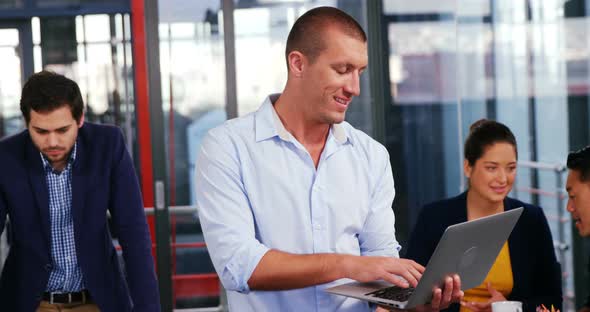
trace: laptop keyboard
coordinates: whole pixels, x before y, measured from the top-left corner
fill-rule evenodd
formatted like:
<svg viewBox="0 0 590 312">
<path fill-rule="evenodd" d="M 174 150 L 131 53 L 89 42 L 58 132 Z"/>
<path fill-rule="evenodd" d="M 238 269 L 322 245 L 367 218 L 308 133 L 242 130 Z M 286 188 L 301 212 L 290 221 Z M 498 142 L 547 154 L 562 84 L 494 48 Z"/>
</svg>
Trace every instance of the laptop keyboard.
<svg viewBox="0 0 590 312">
<path fill-rule="evenodd" d="M 415 289 L 411 287 L 407 288 L 403 288 L 396 286 L 380 289 L 366 294 L 366 296 L 370 296 L 396 301 L 403 302 L 407 301 Z"/>
</svg>

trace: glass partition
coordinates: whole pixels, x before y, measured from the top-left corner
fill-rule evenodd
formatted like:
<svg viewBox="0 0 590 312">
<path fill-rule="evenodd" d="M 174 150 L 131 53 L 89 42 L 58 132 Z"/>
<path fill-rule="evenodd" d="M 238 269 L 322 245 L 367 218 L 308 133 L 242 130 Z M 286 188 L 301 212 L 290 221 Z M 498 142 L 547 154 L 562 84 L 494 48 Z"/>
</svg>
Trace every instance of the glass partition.
<svg viewBox="0 0 590 312">
<path fill-rule="evenodd" d="M 21 8 L 23 5 L 23 1 L 21 0 L 0 0 L 0 9 L 8 9 Z"/>
<path fill-rule="evenodd" d="M 0 26 L 0 66 L 3 70 L 3 74 L 0 77 L 0 138 L 11 135 L 16 133 L 24 127 L 24 122 L 21 116 L 19 103 L 20 99 L 20 91 L 22 88 L 22 57 L 20 51 L 20 45 L 19 32 L 18 28 L 13 28 Z M 0 268 L 1 268 L 8 254 L 7 231 L 4 231 L 0 237 Z"/>
<path fill-rule="evenodd" d="M 18 28 L 0 28 L 0 67 L 3 73 L 0 77 L 0 138 L 9 135 L 14 134 L 24 127 L 24 122 L 21 117 L 20 106 L 19 107 L 21 85 L 22 81 L 22 59 L 20 51 L 19 32 Z"/>
<path fill-rule="evenodd" d="M 518 175 L 511 196 L 542 207 L 550 224 L 557 256 L 563 268 L 564 311 L 575 310 L 572 247 L 574 243 L 570 219 L 565 209 L 565 162 L 568 152 L 590 143 L 590 128 L 588 108 L 590 41 L 588 34 L 588 1 L 500 1 L 478 0 L 437 1 L 425 0 L 408 2 L 385 0 L 384 5 L 389 37 L 389 69 L 392 97 L 388 147 L 392 156 L 398 194 L 396 205 L 408 210 L 408 223 L 412 225 L 422 204 L 457 194 L 467 188 L 462 171 L 462 147 L 471 123 L 482 118 L 498 120 L 509 126 L 517 138 L 519 161 Z M 575 275 L 583 281 L 585 276 Z"/>
<path fill-rule="evenodd" d="M 131 49 L 131 36 L 129 14 L 94 14 L 71 17 L 35 17 L 31 19 L 32 27 L 34 60 L 35 72 L 45 69 L 65 75 L 78 83 L 86 106 L 85 119 L 90 122 L 114 124 L 122 128 L 133 156 L 137 147 L 135 137 L 135 115 L 133 93 L 133 79 Z M 54 34 L 61 31 L 60 35 Z"/>
<path fill-rule="evenodd" d="M 238 114 L 241 116 L 257 110 L 269 94 L 281 92 L 285 85 L 287 78 L 287 70 L 285 57 L 286 39 L 293 24 L 298 17 L 310 9 L 319 6 L 331 6 L 338 7 L 352 16 L 361 24 L 366 32 L 366 5 L 365 1 L 305 0 L 303 1 L 266 1 L 238 3 L 234 12 L 236 61 L 236 70 L 238 109 Z M 356 127 L 371 135 L 372 131 L 371 102 L 367 70 L 361 77 L 361 95 L 355 99 L 347 112 L 346 120 Z"/>
<path fill-rule="evenodd" d="M 207 251 L 197 217 L 193 175 L 196 158 L 200 142 L 208 130 L 226 121 L 225 100 L 225 58 L 223 24 L 220 1 L 160 1 L 159 6 L 159 28 L 162 101 L 164 114 L 165 142 L 167 147 L 165 151 L 167 164 L 171 230 L 172 264 L 174 305 L 176 309 L 184 309 L 214 307 L 219 305 L 220 285 Z"/>
<path fill-rule="evenodd" d="M 279 92 L 283 89 L 287 76 L 284 51 L 288 33 L 296 18 L 312 7 L 323 5 L 339 6 L 364 23 L 364 1 L 236 1 L 233 13 L 235 37 L 226 38 L 223 26 L 223 13 L 218 0 L 189 2 L 173 1 L 160 1 L 159 6 L 159 19 L 160 55 L 164 117 L 163 123 L 166 130 L 168 185 L 171 210 L 171 234 L 175 308 L 188 308 L 210 307 L 219 305 L 219 282 L 204 244 L 196 213 L 193 174 L 197 154 L 201 140 L 208 130 L 224 122 L 227 117 L 226 92 L 233 92 L 226 89 L 226 70 L 224 40 L 233 40 L 235 45 L 236 68 L 230 69 L 235 71 L 237 83 L 238 115 L 244 115 L 257 109 L 268 94 Z M 370 100 L 367 76 L 365 73 L 362 88 L 364 93 L 352 106 L 347 118 L 352 124 L 370 133 L 371 129 Z"/>
<path fill-rule="evenodd" d="M 457 100 L 457 46 L 459 38 L 456 29 L 456 24 L 452 17 L 454 6 L 448 5 L 439 6 L 439 2 L 433 1 L 403 2 L 385 1 L 384 5 L 389 49 L 388 67 L 392 102 L 386 106 L 386 145 L 391 156 L 396 188 L 396 198 L 394 204 L 396 215 L 396 236 L 404 248 L 408 235 L 416 220 L 420 207 L 424 204 L 456 194 L 461 191 L 461 150 L 462 146 L 459 142 L 459 106 Z"/>
</svg>

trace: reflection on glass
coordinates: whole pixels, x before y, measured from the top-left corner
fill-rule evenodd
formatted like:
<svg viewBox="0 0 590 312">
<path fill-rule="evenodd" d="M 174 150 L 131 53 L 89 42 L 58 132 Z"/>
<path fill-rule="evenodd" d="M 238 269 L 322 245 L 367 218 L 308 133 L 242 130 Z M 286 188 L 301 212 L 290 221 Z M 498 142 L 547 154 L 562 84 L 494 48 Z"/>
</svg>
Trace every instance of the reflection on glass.
<svg viewBox="0 0 590 312">
<path fill-rule="evenodd" d="M 498 1 L 492 13 L 494 22 L 492 29 L 495 41 L 485 52 L 485 56 L 491 60 L 491 70 L 484 76 L 493 88 L 493 96 L 488 99 L 488 110 L 497 119 L 504 122 L 513 129 L 519 141 L 519 159 L 535 163 L 556 164 L 563 163 L 569 149 L 568 141 L 575 140 L 576 134 L 570 133 L 570 122 L 568 114 L 568 102 L 579 101 L 579 95 L 586 96 L 588 83 L 583 83 L 583 92 L 571 92 L 570 83 L 576 80 L 567 77 L 571 74 L 588 78 L 588 73 L 585 67 L 575 66 L 579 56 L 588 58 L 586 49 L 580 47 L 588 44 L 588 38 L 580 39 L 575 46 L 568 46 L 568 37 L 586 31 L 574 29 L 579 19 L 564 18 L 562 4 L 554 1 L 523 3 L 525 2 Z M 563 228 L 569 228 L 569 224 L 563 221 L 563 208 L 566 203 L 548 195 L 544 191 L 563 188 L 559 183 L 561 173 L 549 170 L 536 169 L 526 166 L 519 170 L 518 181 L 512 196 L 541 205 L 545 210 L 555 241 L 570 245 L 572 240 Z M 573 280 L 564 273 L 564 309 L 573 308 Z M 571 252 L 557 249 L 557 255 L 565 273 L 572 270 Z M 540 193 L 533 191 L 539 189 Z"/>
<path fill-rule="evenodd" d="M 41 43 L 41 36 L 40 25 L 40 21 L 39 17 L 33 17 L 31 20 L 32 35 L 33 43 L 33 44 L 38 45 Z"/>
<path fill-rule="evenodd" d="M 297 3 L 274 3 L 270 5 L 260 4 L 243 8 L 238 8 L 234 11 L 237 91 L 238 105 L 238 115 L 244 115 L 258 109 L 265 97 L 272 93 L 280 92 L 286 83 L 287 73 L 286 63 L 284 54 L 288 33 L 296 18 L 313 7 L 324 5 L 336 6 L 336 1 L 301 1 Z"/>
<path fill-rule="evenodd" d="M 161 2 L 159 15 L 160 57 L 163 101 L 167 146 L 166 154 L 168 163 L 170 205 L 191 205 L 195 203 L 193 173 L 199 145 L 207 131 L 226 120 L 225 104 L 225 62 L 222 17 L 218 0 L 177 3 Z M 256 109 L 268 94 L 282 91 L 287 76 L 284 52 L 287 35 L 296 18 L 312 7 L 323 5 L 336 5 L 337 1 L 290 1 L 286 2 L 268 1 L 246 6 L 239 2 L 234 13 L 238 107 L 239 114 L 244 114 Z M 171 219 L 172 241 L 174 245 L 173 264 L 176 308 L 184 307 L 189 308 L 216 306 L 218 302 L 218 281 L 206 250 L 202 245 L 203 239 L 194 216 L 173 215 Z M 369 110 L 360 101 L 349 115 L 361 122 L 367 122 L 363 118 Z M 360 2 L 345 7 L 362 16 L 361 6 Z M 179 243 L 190 243 L 179 248 Z M 369 90 L 367 85 L 364 91 L 368 94 Z M 205 274 L 196 276 L 191 274 Z"/>
<path fill-rule="evenodd" d="M 23 1 L 21 0 L 0 0 L 0 9 L 4 9 L 21 8 L 23 5 Z"/>
<path fill-rule="evenodd" d="M 387 147 L 392 157 L 392 165 L 396 181 L 396 205 L 397 211 L 407 210 L 407 224 L 413 224 L 417 217 L 419 207 L 429 202 L 454 195 L 460 191 L 461 173 L 461 158 L 459 141 L 457 136 L 458 130 L 456 97 L 458 88 L 456 58 L 457 34 L 454 22 L 442 17 L 444 13 L 432 15 L 423 7 L 416 7 L 406 4 L 408 12 L 388 24 L 389 50 L 389 73 L 391 84 L 391 94 L 393 102 L 387 111 L 386 122 Z M 402 235 L 411 229 L 400 228 L 400 240 L 404 239 Z M 439 4 L 432 2 L 430 7 L 434 10 Z"/>
<path fill-rule="evenodd" d="M 42 8 L 53 7 L 60 6 L 64 6 L 80 4 L 81 0 L 37 0 L 37 5 Z"/>
<path fill-rule="evenodd" d="M 0 67 L 3 73 L 0 77 L 0 138 L 6 136 L 11 135 L 16 133 L 24 128 L 24 122 L 21 116 L 19 104 L 20 99 L 21 81 L 21 59 L 18 53 L 18 29 L 0 29 Z"/>
<path fill-rule="evenodd" d="M 286 83 L 287 73 L 284 51 L 288 33 L 292 24 L 286 24 L 287 11 L 296 11 L 300 8 L 304 8 L 304 4 L 294 8 L 288 5 L 282 5 L 270 7 L 241 9 L 236 10 L 234 14 L 235 24 L 236 73 L 238 106 L 239 115 L 244 115 L 257 109 L 268 94 L 280 92 Z"/>
<path fill-rule="evenodd" d="M 11 46 L 13 47 L 18 45 L 19 41 L 19 33 L 17 29 L 8 29 L 10 28 L 2 29 L 0 27 L 0 46 Z"/>
<path fill-rule="evenodd" d="M 128 3 L 122 0 L 36 0 L 38 7 L 43 8 L 68 7 L 66 6 L 78 6 L 92 4 L 96 5 L 100 5 L 105 3 L 116 4 L 123 4 Z"/>
<path fill-rule="evenodd" d="M 452 85 L 455 81 L 456 69 L 454 65 L 456 44 L 455 22 L 451 21 L 433 22 L 393 23 L 389 25 L 390 59 L 390 77 L 392 84 L 392 94 L 396 104 L 409 104 L 451 102 L 456 99 L 456 87 Z"/>
<path fill-rule="evenodd" d="M 42 51 L 40 46 L 39 45 L 35 45 L 33 49 L 34 65 L 34 71 L 37 72 L 41 71 L 43 70 L 42 57 Z"/>
<path fill-rule="evenodd" d="M 92 122 L 114 124 L 121 127 L 125 135 L 130 151 L 134 150 L 135 143 L 132 89 L 132 61 L 130 47 L 129 35 L 122 32 L 123 29 L 129 30 L 129 19 L 127 14 L 107 15 L 95 15 L 77 16 L 66 21 L 73 28 L 68 37 L 60 37 L 42 36 L 49 33 L 45 28 L 47 18 L 33 19 L 32 26 L 34 38 L 36 33 L 42 34 L 39 41 L 34 43 L 35 70 L 47 69 L 63 74 L 76 81 L 80 87 L 86 106 L 86 120 Z M 47 40 L 52 40 L 51 47 L 63 47 L 69 39 L 76 41 L 69 57 L 60 57 L 58 53 L 51 58 L 43 54 L 53 53 L 53 49 L 48 48 Z M 120 33 L 116 30 L 118 26 Z"/>
<path fill-rule="evenodd" d="M 425 203 L 455 194 L 466 187 L 461 170 L 461 147 L 472 122 L 481 118 L 491 118 L 507 124 L 515 133 L 519 146 L 519 161 L 552 165 L 563 164 L 569 150 L 590 144 L 587 133 L 590 129 L 588 93 L 590 89 L 590 37 L 586 25 L 590 22 L 587 11 L 560 1 L 492 1 L 461 0 L 454 4 L 430 0 L 407 2 L 384 0 L 385 11 L 390 22 L 388 26 L 390 51 L 389 70 L 393 102 L 391 120 L 400 114 L 403 122 L 399 127 L 393 122 L 389 134 L 393 143 L 388 146 L 390 152 L 401 153 L 399 160 L 403 165 L 394 166 L 394 172 L 400 170 L 405 179 L 395 185 L 402 202 L 407 202 L 411 222 L 417 212 L 415 208 Z M 564 176 L 558 171 L 532 168 L 530 163 L 521 163 L 512 196 L 542 206 L 547 216 L 554 239 L 560 244 L 571 245 L 570 221 L 564 217 L 565 202 L 550 194 L 563 188 Z M 556 253 L 564 271 L 564 310 L 574 310 L 571 251 L 557 248 Z M 436 163 L 435 167 L 428 166 L 432 162 Z"/>
<path fill-rule="evenodd" d="M 190 204 L 192 188 L 190 188 L 189 169 L 194 163 L 198 146 L 193 149 L 186 149 L 194 143 L 192 137 L 187 137 L 188 126 L 195 124 L 199 124 L 202 117 L 207 113 L 214 110 L 224 111 L 225 91 L 225 80 L 223 46 L 223 38 L 205 32 L 209 27 L 200 23 L 190 27 L 195 30 L 189 38 L 191 32 L 187 32 L 185 27 L 160 27 L 168 32 L 167 40 L 161 40 L 160 52 L 161 56 L 163 104 L 167 115 L 173 112 L 172 116 L 168 116 L 167 122 L 175 125 L 174 129 L 168 125 L 168 132 L 175 135 L 168 138 L 176 143 L 175 151 L 170 151 L 170 155 L 175 157 L 175 166 L 170 168 L 173 172 L 175 192 L 171 193 L 171 200 L 177 204 Z M 223 122 L 225 117 L 217 121 Z"/>
<path fill-rule="evenodd" d="M 226 121 L 225 104 L 225 64 L 223 35 L 219 32 L 220 10 L 218 0 L 174 2 L 160 2 L 159 17 L 160 57 L 165 134 L 167 149 L 169 199 L 172 206 L 195 204 L 193 175 L 197 152 L 202 139 L 208 130 Z M 173 252 L 172 266 L 175 301 L 175 308 L 215 307 L 219 305 L 219 281 L 210 260 L 195 214 L 177 214 L 172 211 L 170 220 L 172 232 L 171 237 Z"/>
<path fill-rule="evenodd" d="M 76 26 L 76 41 L 79 43 L 81 43 L 85 41 L 85 26 L 84 22 L 85 20 L 84 16 L 76 16 L 75 20 Z M 103 26 L 105 25 L 100 25 Z"/>
<path fill-rule="evenodd" d="M 383 10 L 385 15 L 402 14 L 406 14 L 409 16 L 414 15 L 414 16 L 422 14 L 433 14 L 437 15 L 446 14 L 453 14 L 456 9 L 456 1 L 437 1 L 436 6 L 432 0 L 399 1 L 395 0 L 383 0 Z M 485 1 L 489 0 L 474 0 L 474 2 Z"/>
<path fill-rule="evenodd" d="M 296 19 L 311 8 L 319 6 L 333 6 L 338 7 L 352 16 L 366 29 L 365 4 L 361 1 L 307 1 L 272 1 L 260 2 L 250 5 L 238 5 L 234 13 L 237 94 L 239 115 L 244 115 L 258 109 L 265 97 L 272 93 L 282 92 L 287 79 L 287 70 L 284 52 L 288 33 Z M 372 131 L 371 98 L 367 70 L 361 77 L 361 95 L 355 98 L 347 112 L 346 119 L 355 127 L 371 135 Z"/>
<path fill-rule="evenodd" d="M 115 27 L 114 31 L 115 35 L 115 39 L 121 41 L 125 38 L 125 33 L 124 33 L 126 30 L 124 28 L 122 15 L 120 14 L 116 14 L 114 20 L 115 20 L 115 24 L 114 27 Z"/>
<path fill-rule="evenodd" d="M 84 17 L 84 29 L 85 39 L 88 43 L 93 42 L 108 42 L 111 38 L 111 33 L 115 31 L 110 27 L 110 15 L 88 15 Z"/>
</svg>

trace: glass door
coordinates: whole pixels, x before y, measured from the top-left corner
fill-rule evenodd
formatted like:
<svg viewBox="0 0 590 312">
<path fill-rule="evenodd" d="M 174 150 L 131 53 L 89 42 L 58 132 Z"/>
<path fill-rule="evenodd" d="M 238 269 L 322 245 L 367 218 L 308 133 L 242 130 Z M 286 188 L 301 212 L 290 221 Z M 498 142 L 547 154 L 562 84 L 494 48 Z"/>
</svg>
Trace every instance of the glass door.
<svg viewBox="0 0 590 312">
<path fill-rule="evenodd" d="M 20 100 L 20 94 L 25 74 L 31 69 L 32 60 L 26 57 L 27 53 L 23 53 L 27 36 L 30 32 L 27 31 L 26 23 L 19 21 L 12 22 L 0 22 L 0 68 L 2 68 L 2 75 L 0 75 L 0 138 L 14 134 L 25 128 L 24 122 L 21 116 L 19 104 Z M 0 269 L 8 253 L 8 246 L 6 236 L 6 229 L 0 237 Z"/>
<path fill-rule="evenodd" d="M 26 58 L 27 53 L 22 53 L 29 42 L 25 42 L 29 28 L 27 29 L 25 22 L 19 21 L 12 22 L 0 22 L 0 68 L 2 68 L 2 75 L 0 75 L 0 138 L 13 134 L 25 128 L 21 115 L 19 105 L 21 88 L 24 81 L 25 73 L 30 71 L 32 60 Z"/>
<path fill-rule="evenodd" d="M 22 121 L 20 117 L 19 102 L 19 95 L 21 87 L 21 78 L 22 74 L 21 65 L 21 58 L 19 54 L 19 31 L 15 28 L 0 28 L 0 66 L 6 74 L 0 75 L 0 137 L 14 133 L 22 127 Z"/>
<path fill-rule="evenodd" d="M 208 130 L 226 121 L 226 107 L 225 94 L 226 90 L 224 34 L 221 1 L 217 0 L 203 1 L 188 3 L 180 10 L 175 2 L 160 2 L 158 15 L 159 21 L 159 36 L 161 87 L 163 117 L 161 121 L 164 132 L 166 166 L 169 206 L 171 262 L 173 309 L 180 310 L 204 309 L 208 311 L 217 311 L 221 310 L 220 291 L 220 284 L 207 250 L 198 220 L 195 193 L 194 169 L 198 150 L 202 140 Z M 152 121 L 151 127 L 156 127 L 158 121 Z"/>
</svg>

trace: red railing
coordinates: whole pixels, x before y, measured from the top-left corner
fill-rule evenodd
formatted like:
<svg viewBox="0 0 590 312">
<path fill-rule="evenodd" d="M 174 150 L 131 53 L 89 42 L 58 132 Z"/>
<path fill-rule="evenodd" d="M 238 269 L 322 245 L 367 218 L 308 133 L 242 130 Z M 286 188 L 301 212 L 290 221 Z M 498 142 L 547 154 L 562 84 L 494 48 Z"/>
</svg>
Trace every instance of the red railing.
<svg viewBox="0 0 590 312">
<path fill-rule="evenodd" d="M 217 274 L 212 272 L 213 273 L 187 274 L 173 274 L 172 278 L 174 298 L 213 297 L 220 295 L 220 283 Z M 173 241 L 170 246 L 176 255 L 177 248 L 206 248 L 206 244 L 203 242 L 187 242 L 181 243 Z M 196 212 L 197 207 L 185 206 L 180 206 L 176 207 L 170 207 L 171 212 L 188 213 L 192 213 Z M 145 208 L 146 214 L 150 215 L 154 212 L 152 207 Z M 121 251 L 122 249 L 120 245 L 116 244 L 116 250 Z M 172 266 L 176 267 L 176 257 L 174 257 Z M 157 244 L 152 244 L 152 249 L 155 250 Z"/>
</svg>

